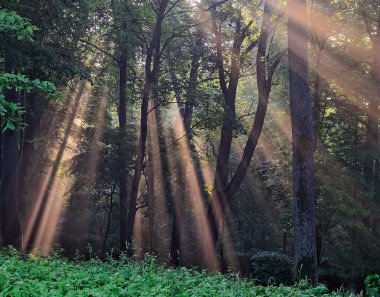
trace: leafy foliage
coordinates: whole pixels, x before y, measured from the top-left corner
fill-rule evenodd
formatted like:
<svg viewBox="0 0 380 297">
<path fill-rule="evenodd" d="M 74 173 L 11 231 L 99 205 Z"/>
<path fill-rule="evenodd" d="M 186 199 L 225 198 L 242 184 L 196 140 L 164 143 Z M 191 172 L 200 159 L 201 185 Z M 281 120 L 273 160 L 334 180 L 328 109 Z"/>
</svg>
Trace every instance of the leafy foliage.
<svg viewBox="0 0 380 297">
<path fill-rule="evenodd" d="M 0 72 L 0 126 L 3 131 L 8 130 L 15 130 L 19 128 L 23 128 L 25 125 L 22 120 L 22 115 L 25 113 L 23 107 L 18 103 L 7 101 L 5 93 L 10 90 L 17 92 L 23 92 L 27 93 L 34 92 L 43 92 L 48 97 L 57 96 L 56 88 L 50 81 L 42 81 L 38 79 L 32 80 L 25 75 L 2 72 Z M 0 37 L 16 38 L 20 41 L 30 41 L 36 28 L 28 20 L 21 17 L 16 12 L 5 10 L 0 10 Z M 3 48 L 0 52 L 0 58 L 4 55 Z"/>
<path fill-rule="evenodd" d="M 279 286 L 256 286 L 251 282 L 241 279 L 236 275 L 225 276 L 220 274 L 210 274 L 190 269 L 182 268 L 174 270 L 157 265 L 155 258 L 148 256 L 144 262 L 127 261 L 123 256 L 118 262 L 111 258 L 104 264 L 96 259 L 72 262 L 56 257 L 38 257 L 30 255 L 21 258 L 16 251 L 1 252 L 0 260 L 0 296 L 278 296 L 346 296 L 343 292 L 328 294 L 326 288 L 322 286 L 311 288 L 304 282 L 295 287 Z"/>
<path fill-rule="evenodd" d="M 56 87 L 51 82 L 47 81 L 42 81 L 38 79 L 32 80 L 25 75 L 8 73 L 0 73 L 0 115 L 1 119 L 0 126 L 3 131 L 8 130 L 14 130 L 19 129 L 25 127 L 22 117 L 25 111 L 24 110 L 20 103 L 16 103 L 10 102 L 6 100 L 6 96 L 2 94 L 9 90 L 13 90 L 17 92 L 24 92 L 28 93 L 33 92 L 41 92 L 48 98 L 54 97 L 58 97 L 58 92 L 57 94 Z"/>
<path fill-rule="evenodd" d="M 37 28 L 31 24 L 29 20 L 26 19 L 19 16 L 16 12 L 2 9 L 0 11 L 0 36 L 5 35 L 11 35 L 15 37 L 20 41 L 31 40 L 34 32 Z"/>
<path fill-rule="evenodd" d="M 366 279 L 365 280 L 366 289 L 368 296 L 379 297 L 380 295 L 380 277 L 377 273 L 376 275 L 368 275 Z"/>
</svg>

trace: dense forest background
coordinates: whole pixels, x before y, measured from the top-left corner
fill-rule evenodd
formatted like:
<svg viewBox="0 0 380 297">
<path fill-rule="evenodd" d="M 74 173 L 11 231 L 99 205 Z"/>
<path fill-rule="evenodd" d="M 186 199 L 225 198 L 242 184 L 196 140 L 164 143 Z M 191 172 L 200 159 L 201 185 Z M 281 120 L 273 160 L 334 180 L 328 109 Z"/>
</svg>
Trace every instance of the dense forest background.
<svg viewBox="0 0 380 297">
<path fill-rule="evenodd" d="M 231 269 L 266 283 L 271 276 L 277 282 L 292 283 L 292 259 L 309 248 L 318 266 L 319 278 L 332 286 L 357 285 L 366 275 L 380 271 L 380 187 L 379 164 L 380 32 L 380 2 L 376 0 L 315 0 L 309 1 L 251 0 L 170 0 L 151 1 L 127 0 L 0 0 L 0 44 L 1 188 L 1 238 L 3 246 L 13 245 L 23 251 L 48 253 L 59 244 L 66 256 L 104 257 L 108 254 L 116 256 L 123 251 L 130 256 L 142 257 L 148 253 L 173 266 L 202 267 L 214 271 Z M 313 155 L 303 153 L 314 173 L 308 186 L 307 200 L 296 209 L 293 202 L 295 181 L 294 146 L 295 128 L 309 127 L 307 139 L 301 132 L 298 144 Z M 314 246 L 294 248 L 299 242 L 297 233 L 305 231 L 315 242 Z M 295 83 L 300 82 L 301 99 L 312 104 L 296 111 L 303 104 L 293 101 Z M 307 57 L 300 46 L 303 32 L 307 42 Z M 315 208 L 315 220 L 312 211 L 303 217 L 302 210 Z M 317 271 L 305 271 L 312 279 Z"/>
</svg>

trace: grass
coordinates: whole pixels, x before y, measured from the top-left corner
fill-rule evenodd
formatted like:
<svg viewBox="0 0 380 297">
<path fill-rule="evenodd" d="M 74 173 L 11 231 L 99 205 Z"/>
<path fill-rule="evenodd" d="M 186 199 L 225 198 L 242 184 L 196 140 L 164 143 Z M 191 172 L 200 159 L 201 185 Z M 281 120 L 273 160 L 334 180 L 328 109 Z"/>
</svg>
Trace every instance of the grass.
<svg viewBox="0 0 380 297">
<path fill-rule="evenodd" d="M 143 262 L 120 260 L 116 261 L 111 259 L 105 263 L 95 259 L 88 261 L 69 261 L 59 257 L 37 257 L 33 256 L 21 257 L 16 251 L 0 252 L 0 296 L 117 296 L 269 296 L 277 297 L 286 296 L 348 296 L 341 292 L 328 294 L 325 287 L 309 288 L 304 282 L 295 287 L 277 286 L 255 286 L 251 281 L 239 279 L 236 275 L 211 274 L 183 268 L 172 269 L 158 265 L 152 256 Z"/>
</svg>

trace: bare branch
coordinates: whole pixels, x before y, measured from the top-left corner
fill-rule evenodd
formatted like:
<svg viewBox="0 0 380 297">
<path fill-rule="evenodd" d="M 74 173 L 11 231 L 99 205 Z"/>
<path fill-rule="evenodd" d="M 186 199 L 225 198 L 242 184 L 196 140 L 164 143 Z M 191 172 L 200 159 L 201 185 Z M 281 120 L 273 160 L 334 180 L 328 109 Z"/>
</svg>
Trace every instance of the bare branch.
<svg viewBox="0 0 380 297">
<path fill-rule="evenodd" d="M 79 39 L 79 41 L 90 46 L 99 51 L 113 60 L 117 63 L 121 63 L 120 62 L 115 56 L 111 54 L 107 51 L 92 43 L 83 39 Z"/>
<path fill-rule="evenodd" d="M 178 4 L 180 0 L 176 0 L 170 8 L 168 9 L 167 10 L 164 15 L 165 18 L 168 14 L 169 14 L 172 9 L 174 9 L 174 7 Z"/>
</svg>

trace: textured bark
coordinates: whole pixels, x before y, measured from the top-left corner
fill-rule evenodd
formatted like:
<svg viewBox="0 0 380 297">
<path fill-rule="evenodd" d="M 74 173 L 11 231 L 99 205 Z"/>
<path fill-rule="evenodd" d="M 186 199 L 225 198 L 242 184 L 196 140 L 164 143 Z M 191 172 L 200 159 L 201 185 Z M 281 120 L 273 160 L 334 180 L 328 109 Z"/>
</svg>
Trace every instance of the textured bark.
<svg viewBox="0 0 380 297">
<path fill-rule="evenodd" d="M 121 163 L 120 175 L 119 180 L 119 195 L 120 217 L 120 246 L 121 250 L 126 251 L 127 231 L 127 218 L 128 208 L 127 185 L 127 168 L 126 159 L 124 155 L 125 151 L 121 149 L 119 159 Z M 120 58 L 119 67 L 119 100 L 118 109 L 119 125 L 120 135 L 124 142 L 125 137 L 123 137 L 126 132 L 127 113 L 126 106 L 126 95 L 127 73 L 127 55 L 123 54 Z M 121 147 L 125 147 L 125 143 L 121 143 Z"/>
<path fill-rule="evenodd" d="M 313 176 L 313 133 L 312 108 L 308 77 L 307 38 L 307 13 L 305 0 L 290 0 L 288 3 L 288 11 L 289 15 L 288 26 L 288 55 L 290 90 L 290 104 L 292 121 L 293 177 L 293 192 L 294 232 L 294 271 L 296 280 L 307 278 L 315 285 L 317 281 L 316 236 L 315 231 L 315 206 Z"/>
<path fill-rule="evenodd" d="M 155 29 L 146 55 L 145 68 L 145 81 L 142 99 L 141 110 L 139 143 L 137 149 L 137 155 L 134 174 L 132 182 L 127 221 L 127 235 L 128 255 L 132 256 L 133 250 L 132 242 L 136 211 L 137 211 L 136 206 L 144 160 L 146 143 L 148 128 L 148 108 L 153 84 L 157 76 L 161 57 L 161 31 L 166 9 L 168 5 L 168 0 L 162 0 L 159 5 Z"/>
<path fill-rule="evenodd" d="M 323 150 L 323 146 L 321 134 L 322 133 L 321 112 L 321 97 L 320 93 L 321 81 L 322 78 L 320 74 L 321 68 L 321 61 L 322 53 L 324 49 L 326 44 L 327 36 L 322 36 L 326 38 L 321 41 L 316 42 L 315 49 L 315 57 L 314 55 L 315 63 L 315 68 L 313 72 L 314 76 L 313 91 L 312 95 L 313 107 L 313 147 L 314 153 Z M 321 258 L 323 246 L 323 237 L 324 235 L 322 230 L 323 226 L 321 221 L 319 221 L 316 226 L 316 246 L 317 260 L 319 265 Z M 314 187 L 315 202 L 318 203 L 319 197 L 321 191 L 319 185 L 315 182 Z M 317 163 L 314 166 L 314 172 L 315 176 L 318 176 L 319 167 Z M 315 28 L 318 24 L 314 25 Z"/>
</svg>

